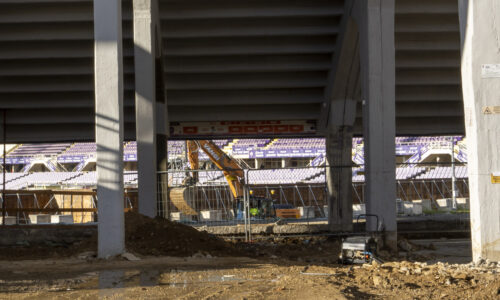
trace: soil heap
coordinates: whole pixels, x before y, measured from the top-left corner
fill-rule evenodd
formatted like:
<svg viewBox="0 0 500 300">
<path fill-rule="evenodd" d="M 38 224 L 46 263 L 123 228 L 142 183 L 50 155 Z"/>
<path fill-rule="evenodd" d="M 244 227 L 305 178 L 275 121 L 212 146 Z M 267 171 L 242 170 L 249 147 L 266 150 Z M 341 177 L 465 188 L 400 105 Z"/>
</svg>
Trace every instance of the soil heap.
<svg viewBox="0 0 500 300">
<path fill-rule="evenodd" d="M 189 256 L 199 253 L 206 255 L 219 256 L 237 255 L 239 252 L 233 244 L 227 242 L 204 231 L 199 231 L 192 227 L 161 218 L 150 218 L 140 214 L 132 212 L 125 213 L 126 243 L 127 250 L 143 255 Z"/>
</svg>

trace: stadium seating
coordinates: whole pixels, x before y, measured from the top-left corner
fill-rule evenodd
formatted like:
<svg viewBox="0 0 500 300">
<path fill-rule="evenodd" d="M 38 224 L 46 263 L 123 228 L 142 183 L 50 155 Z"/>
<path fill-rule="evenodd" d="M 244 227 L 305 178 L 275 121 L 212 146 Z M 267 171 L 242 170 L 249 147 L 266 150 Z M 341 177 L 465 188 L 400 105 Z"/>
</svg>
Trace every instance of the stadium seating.
<svg viewBox="0 0 500 300">
<path fill-rule="evenodd" d="M 59 154 L 72 145 L 69 143 L 59 143 L 55 144 L 23 144 L 18 147 L 6 155 L 11 157 L 18 156 L 26 157 L 37 156 L 55 156 Z"/>
<path fill-rule="evenodd" d="M 311 167 L 325 166 L 325 140 L 321 138 L 312 138 L 298 139 L 294 138 L 270 139 L 224 139 L 214 140 L 215 144 L 240 158 L 293 157 L 310 157 L 312 160 Z M 450 149 L 450 137 L 397 137 L 396 142 L 396 155 L 408 155 L 413 159 L 412 164 L 396 168 L 396 179 L 401 181 L 410 180 L 432 180 L 449 179 L 453 176 L 451 166 L 417 166 L 419 156 L 432 146 Z M 95 159 L 96 143 L 59 143 L 57 144 L 23 144 L 14 148 L 7 156 L 11 164 L 28 164 L 35 159 L 42 157 L 49 160 L 56 158 L 61 163 L 79 162 L 81 166 L 89 159 Z M 20 189 L 34 187 L 59 185 L 81 187 L 96 186 L 96 172 L 63 172 L 29 173 L 6 173 L 6 189 Z M 325 168 L 298 168 L 291 169 L 251 170 L 248 174 L 248 183 L 257 185 L 268 184 L 325 183 Z M 360 166 L 353 169 L 352 181 L 356 183 L 364 182 L 364 160 L 363 139 L 357 137 L 352 140 L 353 161 Z M 205 185 L 214 184 L 226 184 L 225 179 L 221 171 L 199 172 L 199 184 Z M 168 141 L 169 158 L 185 158 L 185 141 L 178 141 Z M 467 157 L 465 140 L 461 137 L 452 137 L 456 146 L 455 151 L 459 161 L 465 162 Z M 124 161 L 133 161 L 137 159 L 137 143 L 133 141 L 124 143 Z M 186 177 L 186 171 L 169 174 L 169 182 L 173 185 L 180 185 Z M 127 171 L 124 175 L 124 184 L 134 186 L 138 184 L 137 173 Z M 467 166 L 460 165 L 455 168 L 456 178 L 461 179 L 467 178 Z M 201 150 L 200 161 L 208 159 Z"/>
</svg>

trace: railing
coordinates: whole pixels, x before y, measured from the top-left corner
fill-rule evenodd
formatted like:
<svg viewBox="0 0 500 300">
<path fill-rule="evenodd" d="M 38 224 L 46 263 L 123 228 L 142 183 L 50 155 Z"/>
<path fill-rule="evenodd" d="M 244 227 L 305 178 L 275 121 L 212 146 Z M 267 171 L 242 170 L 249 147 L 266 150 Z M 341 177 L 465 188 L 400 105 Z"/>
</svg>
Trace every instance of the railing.
<svg viewBox="0 0 500 300">
<path fill-rule="evenodd" d="M 251 232 L 250 228 L 254 226 L 273 223 L 281 219 L 285 219 L 289 222 L 306 224 L 316 221 L 326 224 L 327 210 L 325 175 L 325 167 L 310 168 L 268 169 L 244 169 L 243 193 L 236 198 L 221 171 L 217 170 L 181 170 L 165 172 L 168 177 L 168 194 L 167 217 L 172 220 L 195 226 L 218 227 L 219 232 L 228 233 L 247 233 L 247 239 Z M 199 181 L 192 181 L 193 177 L 198 177 Z"/>
</svg>

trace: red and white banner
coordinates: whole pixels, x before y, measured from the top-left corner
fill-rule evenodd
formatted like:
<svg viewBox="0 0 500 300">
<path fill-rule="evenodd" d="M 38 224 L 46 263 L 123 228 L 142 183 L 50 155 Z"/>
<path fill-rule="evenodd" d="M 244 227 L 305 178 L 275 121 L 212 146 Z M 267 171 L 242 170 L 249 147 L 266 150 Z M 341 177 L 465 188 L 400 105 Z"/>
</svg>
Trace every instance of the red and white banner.
<svg viewBox="0 0 500 300">
<path fill-rule="evenodd" d="M 311 135 L 316 134 L 316 121 L 224 121 L 222 122 L 192 122 L 170 123 L 170 131 L 171 137 L 201 137 L 224 136 L 278 136 Z"/>
</svg>

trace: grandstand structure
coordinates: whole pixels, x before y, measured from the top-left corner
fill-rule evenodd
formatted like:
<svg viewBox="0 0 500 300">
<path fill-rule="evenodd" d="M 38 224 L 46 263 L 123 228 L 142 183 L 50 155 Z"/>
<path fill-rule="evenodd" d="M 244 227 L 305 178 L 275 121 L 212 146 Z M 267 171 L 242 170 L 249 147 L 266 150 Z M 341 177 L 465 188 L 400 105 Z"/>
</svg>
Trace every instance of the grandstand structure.
<svg viewBox="0 0 500 300">
<path fill-rule="evenodd" d="M 386 242 L 395 247 L 396 218 L 392 208 L 396 194 L 395 136 L 467 134 L 473 232 L 474 257 L 499 259 L 498 232 L 484 228 L 499 228 L 498 201 L 492 204 L 487 195 L 500 195 L 496 181 L 500 166 L 496 151 L 500 137 L 496 134 L 498 97 L 496 28 L 494 0 L 486 0 L 470 6 L 468 0 L 355 0 L 243 1 L 155 0 L 151 1 L 31 0 L 0 0 L 0 77 L 2 143 L 37 143 L 96 142 L 97 190 L 99 201 L 99 255 L 103 257 L 123 252 L 123 173 L 124 141 L 137 141 L 137 164 L 139 188 L 139 212 L 151 216 L 157 215 L 157 203 L 165 202 L 166 192 L 157 192 L 167 170 L 167 139 L 218 138 L 222 139 L 263 138 L 281 149 L 261 149 L 251 155 L 274 155 L 276 151 L 290 151 L 274 138 L 325 137 L 325 153 L 315 163 L 325 160 L 329 222 L 331 231 L 352 230 L 351 189 L 346 189 L 352 182 L 352 136 L 364 136 L 363 151 L 354 160 L 364 164 L 368 213 L 378 214 L 384 219 Z M 367 228 L 374 230 L 378 226 L 369 220 Z M 418 153 L 423 156 L 432 151 L 421 148 Z M 63 168 L 56 164 L 46 168 Z"/>
<path fill-rule="evenodd" d="M 229 155 L 238 159 L 244 163 L 245 168 L 254 170 L 249 174 L 248 183 L 253 186 L 326 184 L 325 164 L 325 138 L 304 138 L 300 139 L 286 138 L 255 138 L 253 139 L 218 139 L 213 142 Z M 6 181 L 6 190 L 41 189 L 93 189 L 97 187 L 96 165 L 96 143 L 60 143 L 58 144 L 27 144 L 13 145 L 6 156 L 6 167 L 8 171 Z M 395 178 L 398 184 L 398 198 L 410 200 L 429 198 L 432 202 L 440 198 L 451 197 L 448 190 L 439 186 L 436 182 L 450 186 L 453 177 L 467 187 L 466 146 L 462 137 L 457 136 L 453 137 L 396 137 L 396 158 L 398 162 Z M 354 138 L 352 144 L 352 154 L 353 172 L 352 176 L 353 196 L 353 203 L 365 203 L 363 192 L 358 192 L 365 181 L 364 168 L 364 143 L 362 138 Z M 124 174 L 124 185 L 128 188 L 138 188 L 137 157 L 137 142 L 125 142 L 123 161 L 128 164 Z M 186 159 L 185 141 L 168 141 L 169 170 L 182 171 L 190 166 Z M 208 186 L 213 184 L 222 185 L 227 184 L 221 170 L 215 170 L 204 152 L 199 152 L 200 160 L 207 171 L 199 173 L 199 184 Z M 184 172 L 170 174 L 169 186 L 178 186 L 182 184 L 186 176 Z M 423 192 L 418 192 L 412 198 L 408 195 L 420 184 L 427 184 L 426 190 L 436 189 L 435 193 L 425 196 Z M 452 152 L 457 162 L 454 175 L 450 157 Z M 466 197 L 468 193 L 465 189 L 460 189 L 460 196 Z"/>
</svg>

